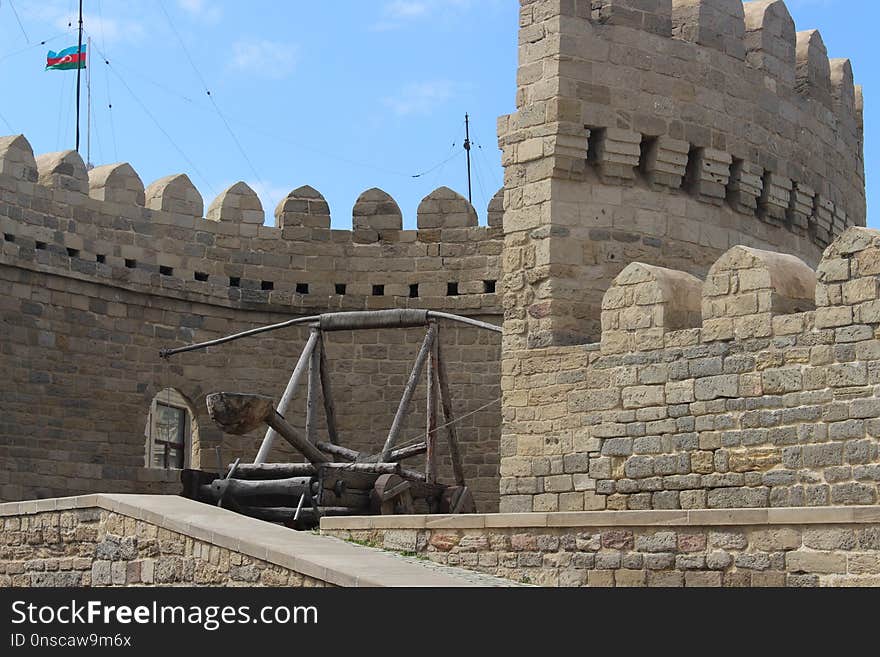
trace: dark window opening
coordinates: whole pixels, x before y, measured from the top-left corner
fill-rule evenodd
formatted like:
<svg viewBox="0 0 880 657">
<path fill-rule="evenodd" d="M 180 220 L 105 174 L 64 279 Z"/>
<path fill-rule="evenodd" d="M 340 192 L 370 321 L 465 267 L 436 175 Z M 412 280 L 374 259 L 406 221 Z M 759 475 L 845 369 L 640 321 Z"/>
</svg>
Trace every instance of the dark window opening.
<svg viewBox="0 0 880 657">
<path fill-rule="evenodd" d="M 196 271 L 198 272 L 194 272 L 194 279 L 197 281 L 203 282 L 207 282 L 209 277 L 210 276 L 206 273 L 204 272 L 200 272 Z"/>
<path fill-rule="evenodd" d="M 335 293 L 338 295 L 345 295 L 346 293 L 346 287 L 347 287 L 345 283 L 338 283 L 336 284 L 335 285 Z"/>
<path fill-rule="evenodd" d="M 296 283 L 296 293 L 304 295 L 309 294 L 309 283 Z"/>
<path fill-rule="evenodd" d="M 80 251 L 76 249 L 70 248 L 66 248 L 68 256 L 72 258 L 76 258 L 80 256 Z"/>
<path fill-rule="evenodd" d="M 372 288 L 372 295 L 375 296 L 384 296 L 384 285 L 373 285 Z"/>
<path fill-rule="evenodd" d="M 261 290 L 266 291 L 270 291 L 274 289 L 274 282 L 270 281 L 264 281 L 266 280 L 262 281 L 261 282 Z"/>
<path fill-rule="evenodd" d="M 106 256 L 103 254 L 97 254 L 96 257 L 96 262 L 102 264 L 106 262 Z"/>
<path fill-rule="evenodd" d="M 173 274 L 173 268 L 168 266 L 160 266 L 159 269 L 160 274 L 164 276 L 172 276 Z"/>
<path fill-rule="evenodd" d="M 484 280 L 484 293 L 496 293 L 496 280 Z"/>
<path fill-rule="evenodd" d="M 457 282 L 447 282 L 447 296 L 455 296 L 459 295 L 458 284 Z"/>
<path fill-rule="evenodd" d="M 410 284 L 409 289 L 409 298 L 419 298 L 419 284 Z"/>
<path fill-rule="evenodd" d="M 35 244 L 35 248 L 38 250 L 45 250 L 46 248 L 46 244 L 45 242 L 37 241 Z"/>
<path fill-rule="evenodd" d="M 124 263 L 126 268 L 132 269 L 136 267 L 136 260 L 132 259 L 125 259 Z"/>
<path fill-rule="evenodd" d="M 240 277 L 229 277 L 229 286 L 232 287 L 240 287 Z"/>
<path fill-rule="evenodd" d="M 15 236 L 11 234 L 5 233 L 3 234 L 4 241 L 10 242 L 14 242 L 15 240 Z"/>
</svg>

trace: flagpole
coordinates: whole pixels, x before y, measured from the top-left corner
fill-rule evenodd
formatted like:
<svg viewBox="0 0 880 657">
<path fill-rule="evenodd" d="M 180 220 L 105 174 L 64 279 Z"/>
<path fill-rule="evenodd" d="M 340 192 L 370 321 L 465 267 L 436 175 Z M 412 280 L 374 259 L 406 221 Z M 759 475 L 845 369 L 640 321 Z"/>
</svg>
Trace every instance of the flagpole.
<svg viewBox="0 0 880 657">
<path fill-rule="evenodd" d="M 80 57 L 82 49 L 83 25 L 83 0 L 79 0 L 78 44 L 77 55 L 77 79 L 76 102 L 76 150 L 78 153 L 80 146 L 80 96 L 81 74 L 81 62 Z"/>
<path fill-rule="evenodd" d="M 87 72 L 86 76 L 87 92 L 87 149 L 86 166 L 87 170 L 91 168 L 90 153 L 91 104 L 90 81 L 90 72 L 91 68 L 88 62 L 88 56 L 91 51 L 91 38 L 88 36 L 87 43 L 86 60 Z"/>
</svg>

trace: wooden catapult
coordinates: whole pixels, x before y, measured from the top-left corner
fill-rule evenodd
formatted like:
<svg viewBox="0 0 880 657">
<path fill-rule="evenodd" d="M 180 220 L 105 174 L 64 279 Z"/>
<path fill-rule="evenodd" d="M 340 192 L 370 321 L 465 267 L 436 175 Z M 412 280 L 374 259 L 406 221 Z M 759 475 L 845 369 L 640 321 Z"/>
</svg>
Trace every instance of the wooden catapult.
<svg viewBox="0 0 880 657">
<path fill-rule="evenodd" d="M 472 318 L 426 310 L 399 309 L 391 310 L 331 313 L 295 319 L 199 344 L 161 352 L 162 357 L 216 345 L 268 331 L 306 323 L 310 328 L 310 334 L 277 407 L 270 397 L 224 391 L 207 395 L 209 417 L 227 434 L 242 435 L 266 426 L 266 434 L 252 464 L 237 459 L 220 475 L 188 470 L 183 473 L 184 496 L 230 508 L 246 515 L 299 528 L 315 527 L 324 515 L 407 514 L 426 508 L 429 513 L 459 514 L 476 512 L 473 497 L 465 480 L 446 368 L 442 355 L 438 320 L 444 319 L 500 333 L 501 328 Z M 367 455 L 340 445 L 330 379 L 324 347 L 324 332 L 352 330 L 408 328 L 426 327 L 426 332 L 380 453 Z M 426 429 L 423 441 L 396 447 L 410 408 L 414 392 L 426 369 Z M 297 429 L 286 415 L 302 378 L 307 373 L 305 432 Z M 454 484 L 438 482 L 437 435 L 442 429 L 446 435 L 454 480 Z M 278 436 L 303 456 L 306 462 L 272 463 L 266 462 Z M 325 441 L 318 437 L 318 391 L 320 387 L 327 434 Z M 425 454 L 424 471 L 405 467 L 402 461 Z M 437 424 L 441 408 L 445 424 Z"/>
</svg>

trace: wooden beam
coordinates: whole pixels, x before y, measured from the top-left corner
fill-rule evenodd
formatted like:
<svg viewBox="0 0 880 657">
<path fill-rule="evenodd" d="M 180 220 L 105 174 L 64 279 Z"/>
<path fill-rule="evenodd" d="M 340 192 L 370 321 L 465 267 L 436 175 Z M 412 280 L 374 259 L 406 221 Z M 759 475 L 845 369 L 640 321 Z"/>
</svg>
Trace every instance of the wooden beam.
<svg viewBox="0 0 880 657">
<path fill-rule="evenodd" d="M 305 368 L 309 362 L 319 334 L 312 331 L 291 376 L 277 408 L 280 415 L 286 413 L 295 395 L 297 386 Z M 280 435 L 271 426 L 267 431 L 254 462 L 258 464 L 266 462 L 274 441 Z"/>
<path fill-rule="evenodd" d="M 382 461 L 387 461 L 402 428 L 408 408 L 432 345 L 436 334 L 436 325 L 430 325 L 417 356 L 413 369 L 408 380 L 390 430 L 382 450 Z"/>
<path fill-rule="evenodd" d="M 276 412 L 271 412 L 266 419 L 267 424 L 286 440 L 296 449 L 305 456 L 308 461 L 316 465 L 329 462 L 329 458 L 309 441 L 305 436 L 286 421 L 281 415 Z"/>
<path fill-rule="evenodd" d="M 435 330 L 435 336 L 430 351 L 427 364 L 426 409 L 426 455 L 425 466 L 426 482 L 431 483 L 436 482 L 437 476 L 436 449 L 437 411 L 437 377 L 436 372 L 438 345 L 440 340 L 436 321 L 432 321 L 431 325 Z"/>
<path fill-rule="evenodd" d="M 360 452 L 337 445 L 325 442 L 319 441 L 315 445 L 322 451 L 341 458 L 346 461 L 358 461 L 361 455 Z"/>
<path fill-rule="evenodd" d="M 310 355 L 308 368 L 307 387 L 306 414 L 305 425 L 307 438 L 313 445 L 317 440 L 317 422 L 318 388 L 320 384 L 320 359 L 323 342 L 321 339 L 320 329 L 316 328 L 312 328 L 312 333 L 317 335 L 315 344 Z"/>
<path fill-rule="evenodd" d="M 437 353 L 437 370 L 439 389 L 446 426 L 446 430 L 454 476 L 457 485 L 465 486 L 465 479 L 455 424 L 455 419 L 452 406 L 452 402 L 449 390 L 447 373 L 442 355 L 441 346 L 438 342 Z"/>
<path fill-rule="evenodd" d="M 335 406 L 331 392 L 330 375 L 327 363 L 323 334 L 320 337 L 320 379 L 322 391 L 322 396 L 327 428 L 328 432 L 329 442 L 334 444 L 339 442 L 338 437 Z"/>
</svg>

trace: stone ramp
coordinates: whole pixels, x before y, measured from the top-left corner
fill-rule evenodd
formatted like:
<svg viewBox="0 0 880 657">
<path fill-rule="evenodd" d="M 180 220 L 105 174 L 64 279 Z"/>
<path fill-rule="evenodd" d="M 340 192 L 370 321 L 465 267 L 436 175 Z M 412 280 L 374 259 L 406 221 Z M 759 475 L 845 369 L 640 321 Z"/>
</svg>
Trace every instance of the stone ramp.
<svg viewBox="0 0 880 657">
<path fill-rule="evenodd" d="M 461 569 L 426 563 L 403 555 L 362 546 L 335 538 L 297 531 L 237 514 L 231 511 L 175 496 L 125 494 L 94 494 L 82 496 L 0 504 L 0 529 L 4 518 L 26 518 L 61 512 L 89 509 L 101 510 L 148 524 L 200 542 L 301 574 L 316 581 L 338 586 L 433 587 L 512 586 L 510 581 Z"/>
</svg>

